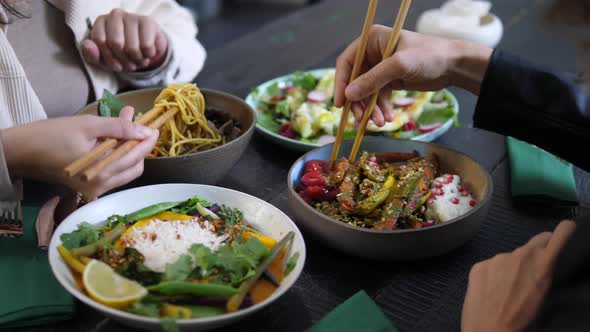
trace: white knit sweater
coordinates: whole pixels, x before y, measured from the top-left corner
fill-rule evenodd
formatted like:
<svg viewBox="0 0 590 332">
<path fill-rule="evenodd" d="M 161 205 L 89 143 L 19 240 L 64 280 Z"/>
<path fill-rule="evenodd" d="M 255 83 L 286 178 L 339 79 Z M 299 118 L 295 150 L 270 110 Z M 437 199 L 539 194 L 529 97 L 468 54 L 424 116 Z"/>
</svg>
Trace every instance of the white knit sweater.
<svg viewBox="0 0 590 332">
<path fill-rule="evenodd" d="M 169 38 L 169 49 L 168 60 L 163 68 L 151 73 L 134 74 L 130 73 L 117 75 L 86 63 L 84 65 L 90 79 L 95 96 L 101 96 L 103 90 L 118 91 L 123 84 L 130 84 L 136 87 L 144 87 L 154 85 L 165 85 L 170 83 L 191 81 L 202 68 L 205 60 L 205 50 L 196 39 L 197 28 L 191 14 L 172 0 L 47 0 L 65 13 L 65 23 L 72 30 L 77 46 L 88 36 L 87 17 L 93 22 L 97 16 L 109 13 L 113 8 L 120 8 L 128 12 L 149 16 L 155 19 Z M 8 128 L 48 118 L 37 96 L 28 81 L 24 70 L 4 33 L 0 30 L 0 128 Z M 0 201 L 14 199 L 15 195 L 0 141 Z"/>
</svg>

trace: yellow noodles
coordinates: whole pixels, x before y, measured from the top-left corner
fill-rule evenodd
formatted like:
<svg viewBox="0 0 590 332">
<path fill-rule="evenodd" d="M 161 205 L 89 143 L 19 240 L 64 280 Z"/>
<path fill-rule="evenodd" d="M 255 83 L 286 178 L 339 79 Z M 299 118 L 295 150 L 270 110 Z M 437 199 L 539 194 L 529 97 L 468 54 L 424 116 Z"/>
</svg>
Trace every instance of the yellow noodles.
<svg viewBox="0 0 590 332">
<path fill-rule="evenodd" d="M 152 157 L 172 156 L 176 156 L 188 153 L 196 152 L 203 149 L 208 149 L 223 144 L 225 140 L 216 130 L 210 128 L 207 120 L 205 116 L 205 102 L 204 98 L 196 84 L 187 83 L 185 84 L 171 84 L 160 93 L 156 99 L 155 104 L 156 107 L 164 107 L 165 111 L 171 109 L 178 108 L 179 112 L 160 129 L 160 136 L 156 145 L 151 154 Z"/>
</svg>

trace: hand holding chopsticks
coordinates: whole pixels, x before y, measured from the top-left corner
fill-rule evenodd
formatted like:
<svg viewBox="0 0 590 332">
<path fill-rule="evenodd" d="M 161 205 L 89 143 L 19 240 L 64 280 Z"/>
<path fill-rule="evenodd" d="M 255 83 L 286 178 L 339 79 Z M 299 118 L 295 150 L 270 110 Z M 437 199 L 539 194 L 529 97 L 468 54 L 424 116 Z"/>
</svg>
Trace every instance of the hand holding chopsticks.
<svg viewBox="0 0 590 332">
<path fill-rule="evenodd" d="M 358 72 L 364 60 L 369 35 L 367 27 L 371 26 L 377 1 L 371 0 L 356 55 L 350 79 L 350 83 L 358 76 Z M 411 0 L 402 0 L 398 14 L 389 37 L 385 51 L 383 53 L 383 59 L 389 58 L 393 53 L 397 45 L 411 2 Z M 349 158 L 350 161 L 355 161 L 368 121 L 372 114 L 376 104 L 378 96 L 378 91 L 371 96 L 369 103 L 366 108 L 357 133 L 355 139 Z M 344 129 L 350 108 L 351 101 L 347 100 L 345 104 L 337 136 L 333 148 L 331 158 L 332 163 L 337 158 L 343 137 Z"/>
<path fill-rule="evenodd" d="M 136 140 L 130 140 L 123 143 L 104 158 L 96 162 L 101 157 L 107 152 L 114 148 L 118 143 L 117 139 L 109 138 L 67 166 L 64 170 L 67 177 L 72 177 L 84 170 L 83 177 L 84 181 L 90 181 L 94 178 L 111 163 L 120 158 L 128 152 L 140 142 Z M 141 125 L 145 125 L 152 129 L 156 129 L 160 127 L 175 115 L 178 109 L 171 109 L 162 114 L 165 108 L 159 107 L 155 107 L 142 116 L 136 123 Z"/>
</svg>

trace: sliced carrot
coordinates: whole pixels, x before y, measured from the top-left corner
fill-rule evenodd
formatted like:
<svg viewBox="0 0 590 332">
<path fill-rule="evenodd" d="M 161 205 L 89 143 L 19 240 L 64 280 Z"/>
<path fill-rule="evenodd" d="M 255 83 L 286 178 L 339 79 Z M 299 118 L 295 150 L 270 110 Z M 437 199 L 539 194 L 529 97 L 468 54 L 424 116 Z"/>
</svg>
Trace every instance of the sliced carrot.
<svg viewBox="0 0 590 332">
<path fill-rule="evenodd" d="M 254 304 L 257 304 L 262 302 L 273 294 L 277 287 L 269 281 L 265 279 L 258 279 L 250 291 L 251 298 Z"/>
<path fill-rule="evenodd" d="M 282 250 L 277 256 L 271 263 L 268 268 L 268 269 L 275 277 L 279 283 L 283 281 L 284 275 L 284 268 L 285 250 Z"/>
<path fill-rule="evenodd" d="M 270 249 L 276 245 L 277 241 L 274 239 L 270 237 L 259 234 L 249 231 L 245 230 L 247 231 L 243 231 L 242 235 L 244 240 L 246 241 L 253 237 L 256 238 L 262 242 L 266 247 Z"/>
<path fill-rule="evenodd" d="M 277 279 L 278 283 L 282 281 L 284 277 L 284 263 L 286 251 L 282 250 L 275 259 L 270 265 L 268 269 Z M 277 241 L 273 238 L 245 230 L 242 234 L 244 240 L 246 241 L 252 237 L 256 238 L 262 242 L 267 248 L 272 249 L 276 245 Z"/>
</svg>

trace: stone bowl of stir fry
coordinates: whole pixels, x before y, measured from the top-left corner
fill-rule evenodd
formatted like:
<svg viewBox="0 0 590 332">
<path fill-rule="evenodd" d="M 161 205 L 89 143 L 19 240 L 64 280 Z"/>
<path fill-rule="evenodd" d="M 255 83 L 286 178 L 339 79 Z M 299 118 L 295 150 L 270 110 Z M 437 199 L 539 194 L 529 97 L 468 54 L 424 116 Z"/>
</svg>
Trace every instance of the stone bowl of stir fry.
<svg viewBox="0 0 590 332">
<path fill-rule="evenodd" d="M 437 144 L 413 141 L 378 138 L 364 138 L 359 155 L 353 163 L 342 156 L 348 156 L 353 141 L 343 141 L 340 156 L 330 168 L 328 164 L 333 144 L 321 147 L 306 154 L 294 163 L 288 175 L 289 203 L 298 224 L 320 238 L 331 247 L 359 257 L 381 260 L 411 260 L 440 255 L 461 246 L 475 234 L 487 215 L 493 191 L 493 183 L 490 174 L 477 162 L 465 154 Z"/>
<path fill-rule="evenodd" d="M 124 324 L 138 328 L 157 331 L 202 331 L 224 326 L 250 315 L 277 300 L 293 285 L 303 270 L 306 254 L 303 237 L 293 222 L 277 208 L 257 198 L 233 190 L 212 186 L 189 184 L 165 184 L 131 189 L 113 194 L 90 203 L 76 211 L 60 224 L 53 235 L 49 249 L 49 259 L 52 270 L 60 284 L 81 302 Z"/>
</svg>

